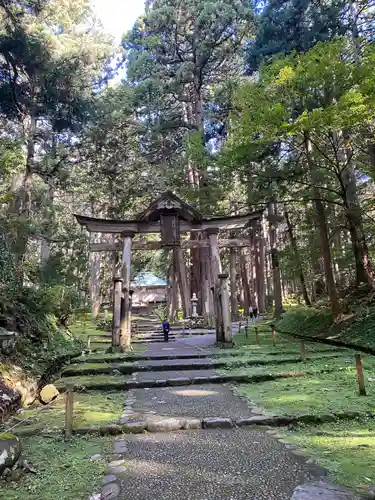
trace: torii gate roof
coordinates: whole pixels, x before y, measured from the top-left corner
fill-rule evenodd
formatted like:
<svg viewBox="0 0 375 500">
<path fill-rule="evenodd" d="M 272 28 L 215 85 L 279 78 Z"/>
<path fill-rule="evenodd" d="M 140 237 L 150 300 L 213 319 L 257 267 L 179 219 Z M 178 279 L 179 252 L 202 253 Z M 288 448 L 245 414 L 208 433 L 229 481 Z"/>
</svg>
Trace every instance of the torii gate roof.
<svg viewBox="0 0 375 500">
<path fill-rule="evenodd" d="M 79 224 L 85 227 L 89 232 L 112 233 L 132 232 L 137 233 L 156 233 L 160 232 L 160 214 L 164 211 L 172 211 L 178 213 L 180 220 L 180 232 L 200 231 L 212 228 L 217 228 L 221 230 L 233 230 L 248 227 L 252 221 L 260 220 L 263 214 L 263 210 L 242 215 L 203 218 L 199 212 L 168 190 L 151 203 L 148 208 L 144 211 L 134 220 L 126 220 L 106 219 L 90 217 L 75 214 L 75 216 Z"/>
</svg>

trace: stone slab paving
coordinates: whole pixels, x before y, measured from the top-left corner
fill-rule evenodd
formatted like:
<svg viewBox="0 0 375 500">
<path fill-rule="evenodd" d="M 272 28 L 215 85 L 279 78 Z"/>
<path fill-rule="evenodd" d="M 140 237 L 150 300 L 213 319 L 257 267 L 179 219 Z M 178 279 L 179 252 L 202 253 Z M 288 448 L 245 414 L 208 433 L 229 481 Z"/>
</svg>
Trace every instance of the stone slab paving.
<svg viewBox="0 0 375 500">
<path fill-rule="evenodd" d="M 323 471 L 310 469 L 304 459 L 290 454 L 284 446 L 271 438 L 264 431 L 236 429 L 212 429 L 204 431 L 194 430 L 166 433 L 126 436 L 128 450 L 126 471 L 120 479 L 121 489 L 119 499 L 148 500 L 289 500 L 298 485 L 320 477 Z"/>
</svg>

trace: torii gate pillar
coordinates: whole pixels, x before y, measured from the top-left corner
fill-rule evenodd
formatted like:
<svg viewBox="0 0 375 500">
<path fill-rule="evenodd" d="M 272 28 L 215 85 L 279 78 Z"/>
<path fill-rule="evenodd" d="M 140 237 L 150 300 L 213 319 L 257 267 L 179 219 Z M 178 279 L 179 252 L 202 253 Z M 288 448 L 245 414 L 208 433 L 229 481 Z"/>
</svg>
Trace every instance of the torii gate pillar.
<svg viewBox="0 0 375 500">
<path fill-rule="evenodd" d="M 121 319 L 121 324 L 120 347 L 123 349 L 127 350 L 131 348 L 131 303 L 130 286 L 131 264 L 132 239 L 134 236 L 134 232 L 126 231 L 121 233 L 123 240 L 122 268 L 123 290 L 123 296 L 124 300 L 123 305 L 123 313 Z"/>
</svg>

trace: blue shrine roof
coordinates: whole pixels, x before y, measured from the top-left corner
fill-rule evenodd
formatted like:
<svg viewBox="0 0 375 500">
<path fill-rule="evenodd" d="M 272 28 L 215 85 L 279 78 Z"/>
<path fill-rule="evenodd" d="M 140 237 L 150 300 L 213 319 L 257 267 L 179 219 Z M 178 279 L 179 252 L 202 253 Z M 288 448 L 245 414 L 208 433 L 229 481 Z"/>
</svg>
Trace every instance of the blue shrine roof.
<svg viewBox="0 0 375 500">
<path fill-rule="evenodd" d="M 153 273 L 149 272 L 141 272 L 135 277 L 131 284 L 132 287 L 139 286 L 145 287 L 150 286 L 167 286 L 167 282 L 164 280 L 154 275 Z"/>
</svg>

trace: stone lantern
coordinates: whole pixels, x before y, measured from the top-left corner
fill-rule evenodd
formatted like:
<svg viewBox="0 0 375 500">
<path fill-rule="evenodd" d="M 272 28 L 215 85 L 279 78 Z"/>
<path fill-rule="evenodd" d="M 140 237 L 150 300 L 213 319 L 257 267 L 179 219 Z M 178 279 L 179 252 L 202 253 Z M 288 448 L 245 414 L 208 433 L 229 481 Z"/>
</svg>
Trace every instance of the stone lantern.
<svg viewBox="0 0 375 500">
<path fill-rule="evenodd" d="M 192 309 L 192 316 L 193 318 L 197 318 L 198 316 L 197 309 L 198 299 L 195 292 L 193 295 L 191 299 Z"/>
</svg>

